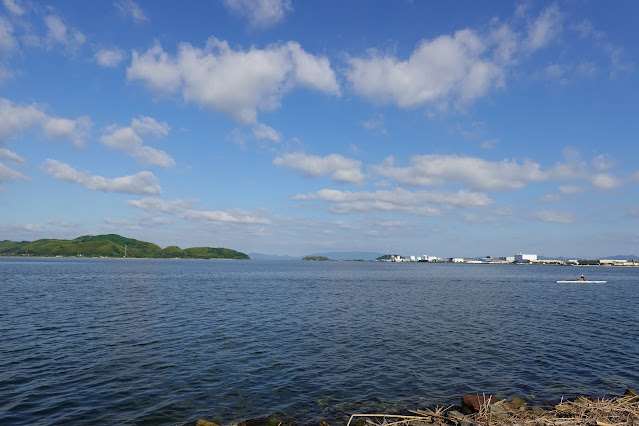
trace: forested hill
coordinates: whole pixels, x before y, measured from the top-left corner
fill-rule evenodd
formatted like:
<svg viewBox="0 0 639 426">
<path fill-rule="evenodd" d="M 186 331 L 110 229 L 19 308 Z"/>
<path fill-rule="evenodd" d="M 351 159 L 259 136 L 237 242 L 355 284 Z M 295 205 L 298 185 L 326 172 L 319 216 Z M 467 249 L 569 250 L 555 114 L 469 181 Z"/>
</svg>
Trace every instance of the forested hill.
<svg viewBox="0 0 639 426">
<path fill-rule="evenodd" d="M 176 246 L 169 246 L 163 249 L 155 244 L 125 237 L 115 234 L 84 236 L 71 240 L 51 239 L 42 239 L 31 242 L 27 241 L 18 242 L 8 241 L 0 241 L 0 256 L 24 256 L 51 257 L 59 256 L 86 257 L 113 257 L 120 258 L 125 257 L 136 258 L 173 258 L 196 259 L 251 259 L 247 254 L 226 248 L 198 247 L 182 249 Z"/>
</svg>

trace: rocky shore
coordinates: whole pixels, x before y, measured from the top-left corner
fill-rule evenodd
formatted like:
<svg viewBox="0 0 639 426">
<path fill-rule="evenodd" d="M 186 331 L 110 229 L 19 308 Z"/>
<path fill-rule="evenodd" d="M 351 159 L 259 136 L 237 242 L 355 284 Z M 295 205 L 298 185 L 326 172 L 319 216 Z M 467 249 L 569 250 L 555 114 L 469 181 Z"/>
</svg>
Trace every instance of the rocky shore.
<svg viewBox="0 0 639 426">
<path fill-rule="evenodd" d="M 406 413 L 397 414 L 371 413 L 352 414 L 345 426 L 366 426 L 370 425 L 389 426 L 450 426 L 504 426 L 508 425 L 527 426 L 537 425 L 544 426 L 570 426 L 574 425 L 595 426 L 639 426 L 639 394 L 631 389 L 627 389 L 623 396 L 597 399 L 593 398 L 579 397 L 565 401 L 561 401 L 553 407 L 542 408 L 536 405 L 529 405 L 525 400 L 516 397 L 510 400 L 504 400 L 487 394 L 465 395 L 461 397 L 461 405 L 421 410 L 412 410 Z M 297 424 L 294 420 L 275 415 L 264 418 L 253 419 L 233 424 L 233 426 L 292 426 Z M 220 426 L 219 424 L 202 419 L 196 421 L 194 426 Z M 317 426 L 333 426 L 341 423 L 322 421 Z"/>
</svg>

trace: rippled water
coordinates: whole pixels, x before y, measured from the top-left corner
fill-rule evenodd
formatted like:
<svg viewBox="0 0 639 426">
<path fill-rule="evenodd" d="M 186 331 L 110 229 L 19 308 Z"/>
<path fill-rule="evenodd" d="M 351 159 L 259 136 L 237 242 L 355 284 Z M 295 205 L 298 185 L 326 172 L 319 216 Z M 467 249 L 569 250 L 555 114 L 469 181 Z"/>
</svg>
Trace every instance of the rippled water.
<svg viewBox="0 0 639 426">
<path fill-rule="evenodd" d="M 500 265 L 400 264 L 361 262 L 294 262 L 65 259 L 0 259 L 0 424 L 103 423 L 177 424 L 202 418 L 226 423 L 280 412 L 303 423 L 327 419 L 340 423 L 347 413 L 455 403 L 463 393 L 483 392 L 541 400 L 580 394 L 596 396 L 623 392 L 625 386 L 639 388 L 639 268 L 596 268 Z M 601 285 L 558 285 L 554 281 L 582 275 L 609 281 Z"/>
</svg>

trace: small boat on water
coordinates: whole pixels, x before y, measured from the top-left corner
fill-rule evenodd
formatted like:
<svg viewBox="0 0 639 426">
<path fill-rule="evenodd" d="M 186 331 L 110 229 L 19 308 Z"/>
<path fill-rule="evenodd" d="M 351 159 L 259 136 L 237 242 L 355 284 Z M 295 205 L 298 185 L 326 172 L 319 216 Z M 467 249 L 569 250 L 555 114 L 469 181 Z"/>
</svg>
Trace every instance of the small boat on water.
<svg viewBox="0 0 639 426">
<path fill-rule="evenodd" d="M 606 283 L 606 281 L 596 280 L 588 280 L 583 276 L 585 275 L 581 275 L 581 277 L 577 280 L 571 280 L 557 281 L 557 283 L 580 283 L 584 284 L 595 283 Z"/>
</svg>

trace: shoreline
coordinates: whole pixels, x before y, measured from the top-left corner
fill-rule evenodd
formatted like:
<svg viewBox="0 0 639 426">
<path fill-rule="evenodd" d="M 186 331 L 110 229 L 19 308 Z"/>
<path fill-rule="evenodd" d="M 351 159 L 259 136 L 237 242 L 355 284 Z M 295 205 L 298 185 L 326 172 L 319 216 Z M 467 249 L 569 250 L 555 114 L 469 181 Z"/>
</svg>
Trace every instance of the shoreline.
<svg viewBox="0 0 639 426">
<path fill-rule="evenodd" d="M 336 425 L 357 426 L 379 425 L 384 426 L 418 426 L 437 425 L 441 426 L 456 425 L 466 426 L 549 425 L 565 426 L 576 425 L 590 426 L 639 425 L 639 394 L 631 388 L 627 388 L 623 395 L 597 398 L 582 396 L 578 396 L 567 399 L 562 398 L 556 402 L 545 401 L 546 405 L 534 405 L 519 397 L 506 400 L 487 394 L 470 394 L 461 396 L 461 404 L 440 407 L 419 409 L 408 409 L 395 413 L 344 413 L 344 419 L 348 418 L 347 422 L 331 418 L 324 419 L 311 423 L 299 423 L 293 418 L 280 414 L 272 414 L 265 417 L 242 420 L 231 423 L 217 423 L 203 418 L 185 424 L 185 426 L 292 426 L 302 424 L 309 426 L 332 426 Z"/>
</svg>

